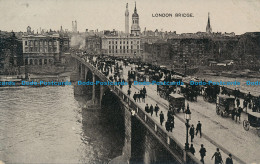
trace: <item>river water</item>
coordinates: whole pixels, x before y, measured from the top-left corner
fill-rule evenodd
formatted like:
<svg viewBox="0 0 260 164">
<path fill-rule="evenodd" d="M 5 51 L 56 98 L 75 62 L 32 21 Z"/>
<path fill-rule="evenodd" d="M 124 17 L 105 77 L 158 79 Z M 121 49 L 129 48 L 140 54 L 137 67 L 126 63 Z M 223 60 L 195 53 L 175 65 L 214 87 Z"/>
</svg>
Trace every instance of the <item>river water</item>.
<svg viewBox="0 0 260 164">
<path fill-rule="evenodd" d="M 37 88 L 27 87 L 20 87 L 0 88 L 0 160 L 9 163 L 102 163 L 107 162 L 121 154 L 122 150 L 123 137 L 121 132 L 116 129 L 114 125 L 110 124 L 100 109 L 82 109 L 87 102 L 88 96 L 74 96 L 74 90 L 73 86 L 65 86 L 63 87 L 41 87 Z"/>
<path fill-rule="evenodd" d="M 233 82 L 235 81 L 240 82 L 240 85 L 228 85 L 224 86 L 233 89 L 238 89 L 242 92 L 246 93 L 250 92 L 251 94 L 255 96 L 259 96 L 260 94 L 259 90 L 260 88 L 260 79 L 256 78 L 242 78 L 238 77 L 238 78 L 229 77 L 219 76 L 201 75 L 197 75 L 197 77 L 201 79 L 205 79 L 206 81 L 219 82 L 219 81 L 226 82 Z M 248 85 L 247 81 L 254 82 L 258 82 L 258 84 L 256 83 L 254 83 L 258 85 Z"/>
</svg>

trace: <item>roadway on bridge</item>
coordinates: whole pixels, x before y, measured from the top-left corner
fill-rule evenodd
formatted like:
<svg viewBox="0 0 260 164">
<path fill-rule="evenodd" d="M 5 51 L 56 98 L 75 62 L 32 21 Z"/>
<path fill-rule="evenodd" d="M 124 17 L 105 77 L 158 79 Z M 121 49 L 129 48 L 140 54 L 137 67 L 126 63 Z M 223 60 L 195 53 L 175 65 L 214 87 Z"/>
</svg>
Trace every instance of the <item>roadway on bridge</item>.
<svg viewBox="0 0 260 164">
<path fill-rule="evenodd" d="M 223 118 L 215 113 L 215 108 L 216 108 L 215 104 L 209 103 L 204 101 L 202 97 L 198 97 L 198 102 L 189 102 L 190 110 L 191 108 L 192 118 L 189 124 L 194 124 L 195 128 L 198 121 L 200 120 L 202 124 L 202 130 L 203 134 L 201 138 L 195 136 L 193 144 L 196 151 L 195 156 L 200 159 L 199 151 L 201 143 L 202 145 L 203 143 L 207 151 L 205 159 L 205 163 L 214 163 L 211 159 L 212 156 L 216 150 L 218 146 L 221 150 L 222 156 L 224 163 L 230 151 L 233 155 L 234 163 L 260 163 L 260 158 L 259 154 L 260 150 L 260 139 L 257 135 L 256 129 L 251 128 L 248 132 L 244 130 L 242 124 L 236 123 L 230 118 Z M 156 89 L 156 85 L 150 85 L 146 86 L 148 97 L 145 101 L 145 103 L 141 102 L 136 102 L 141 106 L 143 111 L 146 103 L 155 106 L 156 102 L 159 106 L 161 112 L 162 110 L 167 119 L 168 101 L 160 97 L 157 93 Z M 173 136 L 175 138 L 184 145 L 186 137 L 186 128 L 184 122 L 184 113 L 178 113 L 175 118 L 175 127 L 172 132 L 167 132 L 169 136 Z M 131 100 L 133 96 L 134 92 L 138 92 L 144 86 L 133 85 L 131 89 Z M 127 72 L 132 68 L 128 65 L 125 69 L 125 66 L 123 72 L 124 79 L 127 79 Z M 152 117 L 157 123 L 160 127 L 160 122 L 159 117 L 155 117 L 155 112 Z M 128 86 L 123 86 L 123 92 L 127 95 Z M 247 119 L 247 115 L 243 113 L 241 118 L 241 122 L 245 119 Z M 114 71 L 107 76 L 113 75 Z M 165 130 L 165 121 L 163 126 Z M 189 140 L 190 143 L 190 137 Z"/>
<path fill-rule="evenodd" d="M 211 158 L 215 151 L 218 146 L 222 151 L 223 160 L 225 160 L 228 156 L 227 152 L 231 152 L 233 154 L 235 163 L 260 163 L 260 158 L 259 154 L 260 150 L 259 142 L 260 144 L 260 139 L 257 135 L 256 129 L 251 128 L 248 132 L 244 130 L 242 124 L 236 123 L 230 118 L 224 118 L 216 114 L 215 108 L 216 108 L 215 104 L 209 103 L 204 101 L 200 95 L 197 102 L 188 102 L 192 113 L 192 119 L 189 124 L 194 124 L 195 128 L 198 121 L 201 121 L 202 125 L 202 130 L 203 134 L 201 138 L 195 136 L 193 144 L 196 151 L 195 156 L 200 160 L 199 150 L 202 143 L 207 150 L 207 154 L 205 158 L 205 163 L 212 163 Z M 148 96 L 145 101 L 145 103 L 139 102 L 137 103 L 143 107 L 143 111 L 146 103 L 150 106 L 151 104 L 154 106 L 158 104 L 161 110 L 167 118 L 168 105 L 168 101 L 160 97 L 157 93 L 156 89 L 157 89 L 156 85 L 146 85 Z M 186 129 L 185 125 L 182 120 L 184 120 L 184 114 L 179 112 L 176 116 L 182 119 L 175 119 L 175 127 L 172 132 L 167 133 L 173 136 L 178 139 L 178 141 L 184 145 L 186 137 Z M 134 85 L 131 89 L 131 99 L 133 96 L 134 92 L 138 92 L 143 86 L 138 85 Z M 127 74 L 131 67 L 127 66 L 123 72 L 124 79 L 127 79 Z M 160 125 L 159 117 L 156 117 L 154 112 L 153 117 L 157 122 L 158 125 Z M 123 86 L 123 92 L 127 95 L 128 86 Z M 242 113 L 241 122 L 245 119 L 247 119 L 247 115 L 244 113 Z M 208 136 L 203 138 L 203 135 Z M 163 125 L 165 128 L 165 121 Z M 187 100 L 186 105 L 187 107 Z"/>
</svg>

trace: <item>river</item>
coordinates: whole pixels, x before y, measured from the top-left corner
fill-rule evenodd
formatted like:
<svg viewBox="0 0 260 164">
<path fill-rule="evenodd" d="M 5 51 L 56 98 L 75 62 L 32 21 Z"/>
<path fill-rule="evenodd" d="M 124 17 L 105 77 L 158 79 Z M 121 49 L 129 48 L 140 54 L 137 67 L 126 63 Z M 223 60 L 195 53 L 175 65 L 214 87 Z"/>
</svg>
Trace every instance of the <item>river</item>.
<svg viewBox="0 0 260 164">
<path fill-rule="evenodd" d="M 87 102 L 88 96 L 74 96 L 74 90 L 73 86 L 58 87 L 40 87 L 36 88 L 28 87 L 20 87 L 0 88 L 0 160 L 9 163 L 105 163 L 120 155 L 122 151 L 122 145 L 124 137 L 120 131 L 112 124 L 110 124 L 100 109 L 82 109 Z"/>
<path fill-rule="evenodd" d="M 205 79 L 207 81 L 217 82 L 221 81 L 226 82 L 233 82 L 235 81 L 240 82 L 240 85 L 228 85 L 224 86 L 233 89 L 238 89 L 242 92 L 246 93 L 250 92 L 251 94 L 255 96 L 259 96 L 260 83 L 260 79 L 254 78 L 242 78 L 238 77 L 238 78 L 229 77 L 219 76 L 201 75 L 195 75 L 200 79 Z M 259 82 L 258 85 L 247 85 L 247 81 L 254 82 Z"/>
</svg>

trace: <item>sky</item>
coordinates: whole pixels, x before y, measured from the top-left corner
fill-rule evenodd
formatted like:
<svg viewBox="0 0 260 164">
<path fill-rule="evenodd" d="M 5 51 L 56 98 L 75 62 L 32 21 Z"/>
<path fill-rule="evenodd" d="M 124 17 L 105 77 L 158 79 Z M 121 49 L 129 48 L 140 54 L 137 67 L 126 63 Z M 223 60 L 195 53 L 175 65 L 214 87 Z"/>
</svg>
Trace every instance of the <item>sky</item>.
<svg viewBox="0 0 260 164">
<path fill-rule="evenodd" d="M 241 34 L 247 32 L 253 32 L 260 31 L 260 0 L 136 0 L 137 8 L 141 30 L 143 31 L 146 26 L 146 30 L 175 31 L 178 33 L 194 33 L 200 31 L 205 32 L 207 23 L 208 11 L 210 14 L 211 24 L 213 32 L 234 32 L 237 34 Z M 124 31 L 125 25 L 125 12 L 126 2 L 129 6 L 130 21 L 134 8 L 135 0 L 0 0 L 0 30 L 5 31 L 26 31 L 26 26 L 31 26 L 32 30 L 45 29 L 59 30 L 62 24 L 64 30 L 65 29 L 72 30 L 72 21 L 77 20 L 78 31 L 82 32 L 87 29 L 92 30 L 112 30 L 114 29 Z M 176 13 L 191 13 L 195 16 L 190 18 L 184 17 L 171 17 L 166 18 L 158 17 L 152 17 L 152 15 L 157 13 L 172 13 L 173 15 Z"/>
</svg>

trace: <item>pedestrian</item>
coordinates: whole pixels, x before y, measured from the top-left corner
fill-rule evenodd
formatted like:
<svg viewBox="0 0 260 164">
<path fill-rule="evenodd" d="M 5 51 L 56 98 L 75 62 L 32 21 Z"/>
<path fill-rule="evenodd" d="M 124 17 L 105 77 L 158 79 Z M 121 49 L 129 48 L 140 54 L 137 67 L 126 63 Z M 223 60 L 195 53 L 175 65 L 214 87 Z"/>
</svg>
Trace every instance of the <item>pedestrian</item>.
<svg viewBox="0 0 260 164">
<path fill-rule="evenodd" d="M 204 158 L 206 155 L 206 150 L 203 145 L 204 144 L 201 144 L 201 148 L 199 152 L 201 157 L 201 160 L 200 161 L 204 164 Z"/>
<path fill-rule="evenodd" d="M 151 117 L 153 114 L 153 110 L 154 110 L 152 105 L 151 103 L 150 109 Z"/>
<path fill-rule="evenodd" d="M 164 120 L 164 116 L 163 111 L 161 111 L 160 115 L 160 119 L 161 127 Z"/>
<path fill-rule="evenodd" d="M 243 102 L 243 109 L 246 108 L 246 114 L 247 112 L 247 107 L 248 103 L 245 99 Z"/>
<path fill-rule="evenodd" d="M 158 117 L 158 113 L 159 109 L 158 105 L 156 103 L 155 109 L 156 117 Z"/>
<path fill-rule="evenodd" d="M 195 132 L 194 125 L 192 124 L 189 132 L 191 137 L 191 141 L 192 143 L 194 138 Z"/>
<path fill-rule="evenodd" d="M 252 104 L 250 100 L 249 102 L 249 106 L 248 104 L 249 109 L 252 109 Z"/>
<path fill-rule="evenodd" d="M 221 154 L 219 151 L 219 148 L 215 149 L 217 150 L 213 155 L 211 159 L 212 160 L 215 156 L 215 164 L 222 164 L 223 162 Z"/>
<path fill-rule="evenodd" d="M 166 129 L 169 133 L 170 129 L 170 123 L 168 119 L 167 122 L 165 124 Z"/>
<path fill-rule="evenodd" d="M 233 164 L 233 162 L 232 155 L 230 153 L 228 158 L 226 158 L 226 164 Z"/>
<path fill-rule="evenodd" d="M 147 92 L 145 86 L 144 85 L 143 92 L 145 95 L 146 98 L 146 94 Z"/>
<path fill-rule="evenodd" d="M 145 109 L 146 112 L 149 113 L 149 108 L 148 104 L 146 104 Z"/>
<path fill-rule="evenodd" d="M 127 92 L 127 95 L 130 96 L 131 92 L 130 87 Z"/>
<path fill-rule="evenodd" d="M 190 149 L 189 149 L 192 154 L 194 155 L 195 153 L 195 147 L 194 149 L 193 144 L 191 144 Z"/>
<path fill-rule="evenodd" d="M 252 110 L 252 112 L 257 112 L 257 107 L 254 103 Z"/>
<path fill-rule="evenodd" d="M 232 114 L 232 120 L 234 120 L 236 115 L 236 109 L 235 107 L 232 111 L 231 116 Z"/>
<path fill-rule="evenodd" d="M 134 101 L 136 102 L 137 96 L 136 91 L 133 96 Z"/>
<path fill-rule="evenodd" d="M 172 129 L 174 128 L 174 116 L 171 121 L 170 119 L 170 130 L 172 133 Z"/>
<path fill-rule="evenodd" d="M 140 92 L 139 92 L 136 97 L 137 97 L 137 102 L 140 102 Z"/>
<path fill-rule="evenodd" d="M 145 103 L 145 95 L 143 91 L 141 89 L 140 95 L 141 93 L 140 97 L 141 96 L 143 102 Z"/>
<path fill-rule="evenodd" d="M 240 105 L 240 99 L 238 98 L 236 99 L 237 107 L 241 106 Z"/>
<path fill-rule="evenodd" d="M 201 129 L 202 125 L 200 122 L 199 120 L 196 128 L 196 137 L 199 131 L 200 135 L 200 139 L 202 135 Z"/>
</svg>

